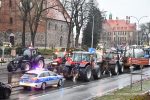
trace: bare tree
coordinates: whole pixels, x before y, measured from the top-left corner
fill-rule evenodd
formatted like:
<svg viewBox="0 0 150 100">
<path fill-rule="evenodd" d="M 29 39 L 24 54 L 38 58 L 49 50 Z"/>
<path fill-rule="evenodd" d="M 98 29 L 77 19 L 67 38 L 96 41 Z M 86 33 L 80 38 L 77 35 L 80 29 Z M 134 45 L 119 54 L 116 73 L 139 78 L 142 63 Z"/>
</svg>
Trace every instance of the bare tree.
<svg viewBox="0 0 150 100">
<path fill-rule="evenodd" d="M 57 2 L 56 4 L 56 0 L 31 0 L 32 4 L 32 8 L 29 13 L 28 16 L 28 21 L 31 34 L 31 39 L 33 47 L 35 43 L 33 42 L 35 42 L 35 38 L 37 31 L 37 29 L 39 25 L 40 21 L 43 17 L 46 18 L 47 16 L 47 10 L 52 9 L 56 9 L 57 6 L 58 8 Z"/>
<path fill-rule="evenodd" d="M 150 23 L 145 23 L 147 24 L 143 24 L 139 27 L 141 27 L 141 32 L 146 35 L 146 39 L 147 45 L 150 45 L 149 43 L 149 39 L 150 29 Z"/>
<path fill-rule="evenodd" d="M 67 48 L 70 48 L 71 44 L 70 46 L 71 42 L 71 35 L 73 32 L 74 23 L 73 22 L 73 9 L 71 9 L 71 4 L 70 6 L 71 2 L 66 0 L 61 3 L 62 5 L 62 9 L 58 11 L 61 11 L 65 19 L 69 29 L 68 37 L 67 42 Z M 69 12 L 67 12 L 68 9 Z M 70 14 L 69 15 L 69 13 L 70 13 Z"/>
<path fill-rule="evenodd" d="M 86 1 L 87 0 L 64 0 L 63 3 L 67 5 L 64 6 L 69 13 L 70 15 L 70 24 L 71 22 L 70 27 L 70 31 L 72 31 L 75 25 L 76 34 L 75 39 L 75 47 L 78 47 L 79 35 L 80 37 L 81 30 L 83 26 L 86 22 L 85 20 L 87 19 L 88 11 L 89 11 L 88 4 Z M 71 34 L 69 31 L 68 37 L 70 38 L 70 33 Z"/>
<path fill-rule="evenodd" d="M 27 18 L 28 14 L 32 8 L 31 5 L 31 0 L 20 0 L 19 5 L 18 3 L 18 7 L 21 13 L 21 18 L 23 22 L 23 24 L 22 29 L 23 27 L 22 32 L 22 47 L 25 47 L 25 36 L 26 28 Z"/>
</svg>

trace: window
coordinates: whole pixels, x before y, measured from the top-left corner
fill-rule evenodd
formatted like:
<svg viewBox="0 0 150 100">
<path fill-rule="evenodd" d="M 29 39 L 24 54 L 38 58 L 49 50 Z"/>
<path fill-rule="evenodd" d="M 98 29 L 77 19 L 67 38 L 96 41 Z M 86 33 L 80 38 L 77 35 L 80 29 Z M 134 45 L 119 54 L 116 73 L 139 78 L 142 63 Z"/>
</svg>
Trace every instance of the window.
<svg viewBox="0 0 150 100">
<path fill-rule="evenodd" d="M 44 73 L 41 73 L 39 77 L 44 77 Z"/>
<path fill-rule="evenodd" d="M 45 77 L 50 76 L 50 73 L 49 72 L 45 72 L 44 75 Z"/>
<path fill-rule="evenodd" d="M 13 24 L 13 19 L 14 18 L 10 17 L 10 24 Z"/>
<path fill-rule="evenodd" d="M 57 24 L 55 24 L 55 30 L 57 30 Z"/>
<path fill-rule="evenodd" d="M 49 21 L 48 28 L 50 30 L 51 23 Z"/>
<path fill-rule="evenodd" d="M 61 32 L 63 29 L 63 25 L 61 25 Z"/>
<path fill-rule="evenodd" d="M 62 46 L 62 35 L 60 38 L 60 46 Z"/>
<path fill-rule="evenodd" d="M 9 7 L 12 7 L 12 0 L 9 0 Z"/>
</svg>

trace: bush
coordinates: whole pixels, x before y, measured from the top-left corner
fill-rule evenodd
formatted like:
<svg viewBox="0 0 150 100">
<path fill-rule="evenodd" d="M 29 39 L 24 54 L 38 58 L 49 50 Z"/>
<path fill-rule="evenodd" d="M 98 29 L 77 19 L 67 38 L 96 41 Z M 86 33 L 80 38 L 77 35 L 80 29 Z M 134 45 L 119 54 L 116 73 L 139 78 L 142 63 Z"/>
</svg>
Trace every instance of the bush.
<svg viewBox="0 0 150 100">
<path fill-rule="evenodd" d="M 49 49 L 38 49 L 38 53 L 39 51 L 41 55 L 53 55 L 53 51 Z"/>
<path fill-rule="evenodd" d="M 6 55 L 10 55 L 11 53 L 11 48 L 5 48 L 4 53 Z M 2 49 L 0 49 L 0 56 L 2 56 Z"/>
</svg>

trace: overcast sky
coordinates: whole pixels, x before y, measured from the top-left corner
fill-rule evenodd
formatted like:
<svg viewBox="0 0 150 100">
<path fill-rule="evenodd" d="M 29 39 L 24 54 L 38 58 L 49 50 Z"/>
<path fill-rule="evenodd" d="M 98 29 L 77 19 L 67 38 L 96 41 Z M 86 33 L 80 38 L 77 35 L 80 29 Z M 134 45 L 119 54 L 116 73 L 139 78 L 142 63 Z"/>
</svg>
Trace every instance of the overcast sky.
<svg viewBox="0 0 150 100">
<path fill-rule="evenodd" d="M 142 17 L 143 16 L 148 16 L 147 18 L 143 18 L 140 20 L 140 24 L 141 23 L 145 22 L 150 21 L 150 0 L 97 0 L 97 1 L 99 4 L 100 10 L 108 11 L 107 12 L 107 19 L 108 17 L 108 16 L 111 12 L 113 16 L 113 18 L 119 17 L 119 19 L 123 19 L 127 17 L 124 16 L 134 16 L 138 18 L 138 19 Z M 137 22 L 134 18 L 131 18 L 131 21 L 134 22 L 136 21 Z"/>
</svg>

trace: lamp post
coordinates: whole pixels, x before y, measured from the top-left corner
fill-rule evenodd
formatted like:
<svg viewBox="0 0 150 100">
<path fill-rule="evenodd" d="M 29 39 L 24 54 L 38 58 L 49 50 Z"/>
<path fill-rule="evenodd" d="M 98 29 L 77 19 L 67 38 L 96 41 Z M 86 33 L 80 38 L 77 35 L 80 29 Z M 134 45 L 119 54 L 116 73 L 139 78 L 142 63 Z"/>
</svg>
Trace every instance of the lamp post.
<svg viewBox="0 0 150 100">
<path fill-rule="evenodd" d="M 139 28 L 140 20 L 146 17 L 149 17 L 147 16 L 143 16 L 138 19 L 138 18 L 134 16 L 129 16 L 135 18 L 137 21 L 138 32 L 137 33 L 137 44 L 138 46 L 139 36 Z"/>
<path fill-rule="evenodd" d="M 94 28 L 94 23 L 95 15 L 92 16 L 93 21 L 92 24 L 93 22 L 92 27 L 92 39 L 91 44 L 91 48 L 93 48 L 93 40 Z"/>
</svg>

